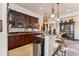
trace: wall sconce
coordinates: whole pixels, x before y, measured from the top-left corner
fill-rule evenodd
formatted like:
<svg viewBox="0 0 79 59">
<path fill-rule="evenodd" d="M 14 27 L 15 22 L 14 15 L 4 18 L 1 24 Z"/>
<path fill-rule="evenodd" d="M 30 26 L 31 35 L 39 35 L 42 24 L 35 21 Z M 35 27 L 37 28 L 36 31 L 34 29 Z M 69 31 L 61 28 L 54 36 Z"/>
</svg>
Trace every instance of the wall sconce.
<svg viewBox="0 0 79 59">
<path fill-rule="evenodd" d="M 60 21 L 59 16 L 59 3 L 57 3 L 57 9 L 58 7 L 57 11 L 58 9 L 57 17 L 57 21 Z"/>
</svg>

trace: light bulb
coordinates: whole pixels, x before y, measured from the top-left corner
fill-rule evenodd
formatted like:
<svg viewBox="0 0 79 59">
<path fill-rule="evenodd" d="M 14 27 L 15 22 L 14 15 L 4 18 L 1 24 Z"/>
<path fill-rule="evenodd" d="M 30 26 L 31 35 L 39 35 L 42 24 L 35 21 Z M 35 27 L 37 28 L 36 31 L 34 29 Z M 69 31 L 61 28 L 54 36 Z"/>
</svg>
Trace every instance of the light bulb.
<svg viewBox="0 0 79 59">
<path fill-rule="evenodd" d="M 57 17 L 57 21 L 60 21 L 59 17 L 58 19 Z"/>
<path fill-rule="evenodd" d="M 54 16 L 54 14 L 52 14 L 51 17 L 52 19 Z"/>
</svg>

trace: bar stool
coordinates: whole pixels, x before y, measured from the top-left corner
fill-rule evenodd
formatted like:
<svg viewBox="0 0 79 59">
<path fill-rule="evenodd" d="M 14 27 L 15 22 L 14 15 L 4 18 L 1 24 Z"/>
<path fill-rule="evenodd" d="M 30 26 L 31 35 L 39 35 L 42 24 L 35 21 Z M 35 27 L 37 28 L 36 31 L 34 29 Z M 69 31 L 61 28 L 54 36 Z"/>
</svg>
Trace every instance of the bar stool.
<svg viewBox="0 0 79 59">
<path fill-rule="evenodd" d="M 65 56 L 66 55 L 66 51 L 65 47 L 64 42 L 63 40 L 55 40 L 56 43 L 60 45 L 56 48 L 55 47 L 55 51 L 52 56 L 58 55 L 59 56 Z"/>
</svg>

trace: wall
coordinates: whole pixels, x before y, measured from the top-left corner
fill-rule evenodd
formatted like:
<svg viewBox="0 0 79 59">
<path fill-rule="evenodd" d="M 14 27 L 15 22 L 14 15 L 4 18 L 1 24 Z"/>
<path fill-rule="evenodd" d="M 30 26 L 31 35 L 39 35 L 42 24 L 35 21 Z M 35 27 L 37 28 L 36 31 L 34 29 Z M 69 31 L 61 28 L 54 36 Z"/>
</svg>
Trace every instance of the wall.
<svg viewBox="0 0 79 59">
<path fill-rule="evenodd" d="M 3 31 L 1 32 L 0 33 L 0 56 L 6 56 L 7 54 L 7 7 L 6 3 L 0 3 L 0 20 L 2 20 Z"/>
<path fill-rule="evenodd" d="M 39 24 L 42 25 L 43 21 L 43 16 L 40 15 L 29 10 L 24 8 L 12 3 L 9 4 L 9 9 L 11 9 L 25 14 L 39 18 Z M 38 30 L 41 30 L 41 26 L 40 29 Z"/>
</svg>

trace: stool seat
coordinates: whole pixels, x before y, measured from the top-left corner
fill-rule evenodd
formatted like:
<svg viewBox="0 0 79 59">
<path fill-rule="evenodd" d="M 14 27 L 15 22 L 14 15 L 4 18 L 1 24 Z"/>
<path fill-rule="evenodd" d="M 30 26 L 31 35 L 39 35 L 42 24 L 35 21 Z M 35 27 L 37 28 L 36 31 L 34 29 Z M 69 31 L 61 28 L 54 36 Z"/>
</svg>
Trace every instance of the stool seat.
<svg viewBox="0 0 79 59">
<path fill-rule="evenodd" d="M 56 43 L 61 43 L 62 45 L 63 41 L 59 40 L 55 40 Z"/>
</svg>

